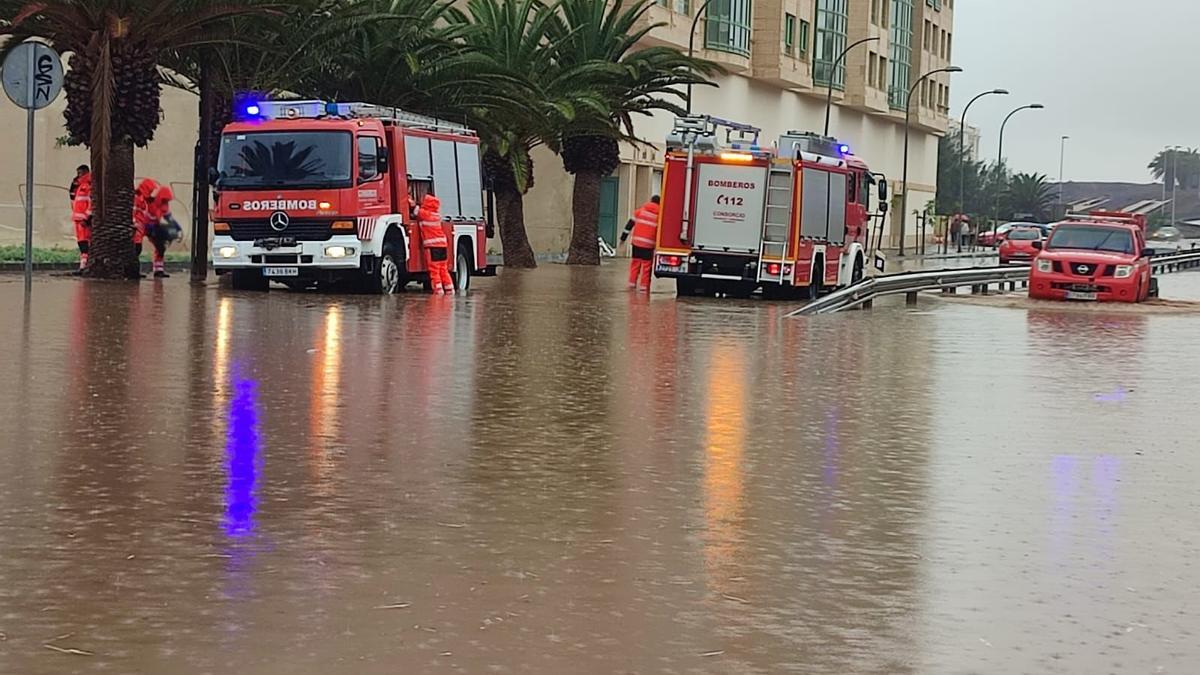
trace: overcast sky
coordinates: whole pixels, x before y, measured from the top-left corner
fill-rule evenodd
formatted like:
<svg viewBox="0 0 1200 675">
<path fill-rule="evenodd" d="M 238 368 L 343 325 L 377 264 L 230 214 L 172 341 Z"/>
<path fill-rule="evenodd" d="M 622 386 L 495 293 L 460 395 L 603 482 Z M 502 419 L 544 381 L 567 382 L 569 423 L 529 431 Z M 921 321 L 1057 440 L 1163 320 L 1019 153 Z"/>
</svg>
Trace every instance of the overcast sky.
<svg viewBox="0 0 1200 675">
<path fill-rule="evenodd" d="M 1058 181 L 1060 137 L 1068 134 L 1065 176 L 1067 180 L 1153 181 L 1145 167 L 1157 152 L 1167 145 L 1200 146 L 1200 0 L 956 0 L 953 62 L 966 70 L 953 76 L 952 115 L 958 119 L 966 102 L 979 92 L 996 88 L 1010 89 L 1011 96 L 987 96 L 972 107 L 967 121 L 983 131 L 982 157 L 994 162 L 998 152 L 998 130 L 1005 115 L 1015 107 L 1040 101 L 1047 109 L 1020 111 L 1007 126 L 1004 152 L 1013 170 L 1043 173 Z"/>
</svg>

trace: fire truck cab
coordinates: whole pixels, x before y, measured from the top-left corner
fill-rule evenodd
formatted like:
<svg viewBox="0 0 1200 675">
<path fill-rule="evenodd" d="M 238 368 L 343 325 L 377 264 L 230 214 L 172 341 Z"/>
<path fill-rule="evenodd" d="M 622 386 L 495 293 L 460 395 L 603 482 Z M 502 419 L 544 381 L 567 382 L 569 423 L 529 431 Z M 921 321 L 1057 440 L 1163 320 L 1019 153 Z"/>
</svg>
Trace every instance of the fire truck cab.
<svg viewBox="0 0 1200 675">
<path fill-rule="evenodd" d="M 766 298 L 817 297 L 821 292 L 858 282 L 865 276 L 872 187 L 878 185 L 879 215 L 887 212 L 887 183 L 836 139 L 794 130 L 780 137 L 775 147 L 760 147 L 758 128 L 707 116 L 678 118 L 668 141 L 668 155 L 664 171 L 659 236 L 655 259 L 655 276 L 676 279 L 680 295 L 720 295 L 746 297 L 761 288 Z M 725 143 L 718 140 L 720 130 L 725 129 Z"/>
<path fill-rule="evenodd" d="M 235 289 L 266 290 L 272 279 L 298 289 L 320 284 L 346 284 L 377 293 L 395 293 L 411 281 L 427 281 L 427 269 L 411 204 L 431 192 L 440 199 L 457 289 L 467 290 L 472 276 L 486 271 L 486 229 L 478 138 L 471 130 L 452 123 L 369 104 L 310 101 L 266 101 L 239 105 L 236 121 L 224 128 L 213 185 L 216 193 L 211 254 L 217 275 L 231 274 Z"/>
</svg>

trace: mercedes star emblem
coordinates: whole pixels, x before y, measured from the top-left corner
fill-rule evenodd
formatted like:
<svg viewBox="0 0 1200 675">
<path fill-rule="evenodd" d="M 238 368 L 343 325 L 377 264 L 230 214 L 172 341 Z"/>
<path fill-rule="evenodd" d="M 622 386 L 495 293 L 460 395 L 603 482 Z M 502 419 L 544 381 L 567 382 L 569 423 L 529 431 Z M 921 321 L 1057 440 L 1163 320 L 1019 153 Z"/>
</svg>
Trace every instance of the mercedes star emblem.
<svg viewBox="0 0 1200 675">
<path fill-rule="evenodd" d="M 1079 265 L 1077 268 L 1077 272 L 1082 275 L 1085 275 L 1089 273 L 1090 269 L 1087 265 Z"/>
<path fill-rule="evenodd" d="M 278 232 L 282 232 L 287 229 L 290 223 L 290 219 L 287 213 L 280 211 L 278 211 L 273 213 L 270 217 L 269 223 L 272 229 Z"/>
</svg>

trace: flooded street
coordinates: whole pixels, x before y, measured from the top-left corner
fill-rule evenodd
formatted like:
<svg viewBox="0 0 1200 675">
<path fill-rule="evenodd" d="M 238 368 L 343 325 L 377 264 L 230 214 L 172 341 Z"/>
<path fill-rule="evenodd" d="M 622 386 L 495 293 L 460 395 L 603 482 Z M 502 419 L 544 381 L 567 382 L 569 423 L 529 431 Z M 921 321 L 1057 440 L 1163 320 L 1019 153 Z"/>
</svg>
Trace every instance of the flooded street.
<svg viewBox="0 0 1200 675">
<path fill-rule="evenodd" d="M 0 397 L 0 673 L 1191 673 L 1200 661 L 1200 532 L 1199 377 L 1188 367 L 1200 317 L 991 307 L 931 300 L 910 311 L 888 302 L 871 311 L 782 321 L 791 304 L 675 299 L 666 283 L 649 299 L 622 291 L 624 269 L 546 268 L 481 280 L 466 298 L 436 299 L 414 292 L 390 298 L 273 292 L 268 296 L 189 286 L 184 278 L 130 285 L 39 277 L 27 309 L 20 277 L 0 277 L 5 384 Z M 1200 274 L 1164 277 L 1163 296 L 1200 299 Z"/>
</svg>

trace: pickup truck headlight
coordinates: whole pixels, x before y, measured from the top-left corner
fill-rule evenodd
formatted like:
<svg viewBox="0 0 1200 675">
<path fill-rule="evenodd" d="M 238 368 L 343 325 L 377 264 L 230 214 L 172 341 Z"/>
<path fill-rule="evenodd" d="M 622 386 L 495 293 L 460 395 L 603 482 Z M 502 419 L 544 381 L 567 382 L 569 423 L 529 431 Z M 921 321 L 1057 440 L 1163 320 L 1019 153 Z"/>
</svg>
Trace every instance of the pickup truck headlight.
<svg viewBox="0 0 1200 675">
<path fill-rule="evenodd" d="M 1135 269 L 1133 265 L 1117 265 L 1115 271 L 1115 278 L 1123 279 L 1132 277 Z"/>
<path fill-rule="evenodd" d="M 1053 266 L 1052 261 L 1048 260 L 1039 259 L 1037 262 L 1037 271 L 1043 273 L 1049 273 L 1053 271 Z"/>
</svg>

